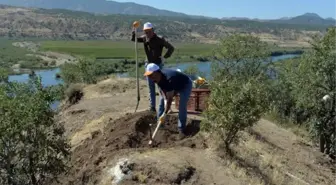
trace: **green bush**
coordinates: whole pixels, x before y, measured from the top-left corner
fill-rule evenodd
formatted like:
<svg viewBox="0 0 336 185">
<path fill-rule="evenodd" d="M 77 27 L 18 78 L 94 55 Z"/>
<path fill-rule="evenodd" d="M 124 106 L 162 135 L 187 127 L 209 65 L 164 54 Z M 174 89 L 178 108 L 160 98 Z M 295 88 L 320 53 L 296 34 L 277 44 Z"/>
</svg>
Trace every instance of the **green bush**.
<svg viewBox="0 0 336 185">
<path fill-rule="evenodd" d="M 88 83 L 86 84 L 96 83 L 96 79 L 95 70 L 96 70 L 95 66 L 95 62 L 91 59 L 90 59 L 80 58 L 77 63 L 65 63 L 65 64 L 61 66 L 61 71 L 60 73 L 61 77 L 66 84 L 77 83 Z"/>
<path fill-rule="evenodd" d="M 331 28 L 322 39 L 315 39 L 313 43 L 312 41 L 313 51 L 307 54 L 300 63 L 296 72 L 299 75 L 293 83 L 295 84 L 294 93 L 298 96 L 297 101 L 297 106 L 302 107 L 310 113 L 310 119 L 311 131 L 315 139 L 324 140 L 329 146 L 326 153 L 334 155 L 336 154 L 335 132 L 336 113 L 335 112 L 336 108 L 335 104 L 336 92 L 336 75 L 335 71 L 336 67 L 336 28 Z M 325 95 L 329 95 L 331 98 L 326 101 L 321 100 Z M 320 151 L 325 152 L 322 147 Z"/>
<path fill-rule="evenodd" d="M 84 95 L 83 92 L 83 88 L 81 84 L 72 84 L 66 89 L 65 94 L 67 102 L 71 105 L 75 104 L 79 101 L 81 100 Z"/>
<path fill-rule="evenodd" d="M 303 124 L 307 127 L 310 127 L 311 136 L 316 141 L 320 140 L 320 151 L 335 156 L 336 152 L 335 129 L 336 116 L 335 114 L 336 82 L 336 76 L 335 71 L 336 65 L 335 61 L 336 57 L 335 47 L 336 43 L 336 29 L 331 27 L 323 38 L 315 38 L 313 42 L 311 43 L 313 47 L 312 51 L 306 53 L 298 59 L 284 61 L 283 65 L 278 65 L 277 68 L 278 77 L 274 82 L 273 96 L 274 96 L 272 105 L 273 109 L 282 120 L 288 120 L 297 124 Z M 321 100 L 325 95 L 329 95 L 330 99 L 327 101 Z"/>
<path fill-rule="evenodd" d="M 0 184 L 7 185 L 12 185 L 16 184 L 25 185 L 39 185 L 51 180 L 57 179 L 57 176 L 67 170 L 67 163 L 70 152 L 70 146 L 67 142 L 64 135 L 64 127 L 54 121 L 54 113 L 49 105 L 56 99 L 48 89 L 43 89 L 39 79 L 34 77 L 34 81 L 27 83 L 17 83 L 9 82 L 0 85 L 0 161 Z"/>
<path fill-rule="evenodd" d="M 125 72 L 133 66 L 132 62 L 128 62 L 127 60 L 121 61 L 111 61 L 97 60 L 86 58 L 81 58 L 78 62 L 74 63 L 65 63 L 65 64 L 61 66 L 61 70 L 60 74 L 65 83 L 69 84 L 74 83 L 82 83 L 91 84 L 96 83 L 98 78 L 100 77 L 109 75 L 118 72 Z"/>
<path fill-rule="evenodd" d="M 214 53 L 218 63 L 213 64 L 213 71 L 212 75 L 214 79 L 210 83 L 211 94 L 208 101 L 209 107 L 204 113 L 205 119 L 202 128 L 207 131 L 218 132 L 223 138 L 226 149 L 229 150 L 230 144 L 239 139 L 239 132 L 255 124 L 267 110 L 270 96 L 268 92 L 269 86 L 268 78 L 266 74 L 269 65 L 268 60 L 269 53 L 267 49 L 267 44 L 260 41 L 257 37 L 236 35 L 233 35 L 227 38 L 222 39 L 220 44 Z"/>
<path fill-rule="evenodd" d="M 252 126 L 259 120 L 268 107 L 268 102 L 265 98 L 265 94 L 267 90 L 264 84 L 260 83 L 260 81 L 253 79 L 244 82 L 234 79 L 226 82 L 212 82 L 210 87 L 211 89 L 211 96 L 209 100 L 209 107 L 205 112 L 207 120 L 203 126 L 208 131 L 218 131 L 223 136 L 226 148 L 237 138 L 239 131 Z"/>
<path fill-rule="evenodd" d="M 4 68 L 0 68 L 0 84 L 3 82 L 8 82 L 9 72 L 8 70 Z"/>
<path fill-rule="evenodd" d="M 196 63 L 195 65 L 191 65 L 183 71 L 185 74 L 190 75 L 205 77 L 205 73 L 201 72 L 197 66 Z"/>
</svg>

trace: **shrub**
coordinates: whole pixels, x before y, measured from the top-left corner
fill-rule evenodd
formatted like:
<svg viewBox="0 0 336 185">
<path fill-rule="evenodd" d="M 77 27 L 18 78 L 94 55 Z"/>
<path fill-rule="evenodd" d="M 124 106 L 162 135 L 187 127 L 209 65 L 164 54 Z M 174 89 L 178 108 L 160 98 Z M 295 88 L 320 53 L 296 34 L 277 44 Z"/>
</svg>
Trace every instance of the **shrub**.
<svg viewBox="0 0 336 185">
<path fill-rule="evenodd" d="M 75 104 L 80 101 L 84 94 L 83 92 L 83 88 L 81 84 L 72 84 L 66 89 L 65 93 L 66 99 L 67 97 L 67 102 L 71 105 Z"/>
<path fill-rule="evenodd" d="M 203 124 L 203 128 L 208 131 L 219 131 L 220 135 L 224 138 L 225 145 L 228 150 L 229 145 L 238 138 L 239 131 L 244 130 L 245 128 L 253 126 L 261 117 L 268 107 L 268 103 L 267 98 L 265 98 L 266 89 L 265 85 L 258 80 L 254 79 L 249 80 L 246 82 L 234 79 L 226 82 L 212 82 L 210 87 L 211 91 L 211 95 L 209 101 L 209 107 L 205 112 L 207 121 Z"/>
<path fill-rule="evenodd" d="M 67 63 L 61 66 L 61 77 L 67 84 L 76 83 L 82 83 L 91 84 L 96 83 L 98 78 L 101 77 L 117 72 L 123 72 L 130 68 L 129 64 L 124 63 L 126 62 L 104 61 L 96 61 L 93 59 L 83 58 L 78 61 L 79 62 L 73 63 Z"/>
<path fill-rule="evenodd" d="M 233 35 L 221 40 L 219 47 L 214 51 L 215 57 L 219 62 L 213 64 L 212 69 L 212 73 L 213 79 L 210 83 L 211 94 L 208 101 L 209 107 L 204 113 L 206 119 L 204 120 L 203 129 L 209 131 L 218 132 L 223 138 L 227 151 L 230 145 L 233 141 L 238 141 L 239 132 L 250 126 L 254 125 L 268 108 L 269 92 L 268 94 L 269 84 L 269 79 L 266 73 L 270 63 L 268 59 L 269 53 L 266 43 L 262 42 L 256 37 L 250 36 Z"/>
<path fill-rule="evenodd" d="M 50 63 L 51 66 L 55 66 L 56 64 L 56 60 L 52 60 Z"/>
<path fill-rule="evenodd" d="M 10 82 L 0 85 L 0 114 L 5 116 L 1 116 L 0 123 L 0 184 L 7 185 L 12 185 L 16 184 L 25 185 L 39 185 L 51 180 L 57 179 L 58 174 L 65 172 L 67 169 L 67 163 L 70 152 L 70 146 L 67 142 L 64 136 L 64 127 L 54 122 L 54 113 L 51 109 L 50 104 L 56 99 L 48 89 L 43 89 L 39 78 L 35 78 L 27 84 Z"/>
<path fill-rule="evenodd" d="M 9 73 L 7 69 L 1 68 L 0 69 L 0 84 L 3 82 L 8 82 Z"/>
<path fill-rule="evenodd" d="M 65 83 L 69 84 L 74 83 L 85 83 L 89 84 L 96 83 L 96 77 L 95 72 L 96 68 L 95 67 L 95 63 L 93 59 L 82 58 L 76 63 L 67 63 L 61 66 L 61 76 Z"/>
<path fill-rule="evenodd" d="M 205 77 L 205 73 L 201 72 L 197 66 L 196 63 L 195 65 L 191 65 L 183 71 L 185 74 L 192 76 L 198 76 Z"/>
</svg>

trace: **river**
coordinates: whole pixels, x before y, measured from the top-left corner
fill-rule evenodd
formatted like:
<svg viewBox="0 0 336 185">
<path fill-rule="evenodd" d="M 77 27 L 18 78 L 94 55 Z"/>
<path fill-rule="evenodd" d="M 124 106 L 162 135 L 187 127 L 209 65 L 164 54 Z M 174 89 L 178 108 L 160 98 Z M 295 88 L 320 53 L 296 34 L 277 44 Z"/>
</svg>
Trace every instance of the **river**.
<svg viewBox="0 0 336 185">
<path fill-rule="evenodd" d="M 42 84 L 44 87 L 56 85 L 63 83 L 64 82 L 60 79 L 55 78 L 56 74 L 61 70 L 58 68 L 54 68 L 56 69 L 44 70 L 39 70 L 35 71 L 36 75 L 37 75 L 41 76 Z M 19 75 L 10 75 L 9 77 L 9 81 L 24 82 L 28 82 L 29 78 L 29 75 L 27 74 L 21 74 Z M 51 106 L 53 110 L 57 109 L 59 103 L 60 102 L 56 101 Z"/>
<path fill-rule="evenodd" d="M 44 70 L 39 70 L 34 72 L 38 75 L 41 76 L 43 86 L 48 86 L 57 85 L 62 83 L 64 82 L 60 79 L 56 79 L 56 74 L 59 73 L 60 69 L 58 68 L 54 68 L 56 69 Z M 211 70 L 211 62 L 191 62 L 189 63 L 181 63 L 170 65 L 169 64 L 169 68 L 177 69 L 178 68 L 182 70 L 182 71 L 189 67 L 191 65 L 196 65 L 202 73 L 209 74 Z M 26 82 L 30 79 L 28 74 L 21 74 L 19 75 L 13 75 L 9 76 L 9 81 Z M 274 62 L 290 58 L 293 58 L 300 55 L 296 54 L 286 54 L 288 55 L 274 56 L 272 57 L 272 61 L 275 61 Z M 57 107 L 59 103 L 56 102 L 52 105 L 53 109 Z M 128 76 L 124 74 L 128 74 L 127 73 L 123 74 L 117 76 L 121 77 L 125 77 Z"/>
</svg>

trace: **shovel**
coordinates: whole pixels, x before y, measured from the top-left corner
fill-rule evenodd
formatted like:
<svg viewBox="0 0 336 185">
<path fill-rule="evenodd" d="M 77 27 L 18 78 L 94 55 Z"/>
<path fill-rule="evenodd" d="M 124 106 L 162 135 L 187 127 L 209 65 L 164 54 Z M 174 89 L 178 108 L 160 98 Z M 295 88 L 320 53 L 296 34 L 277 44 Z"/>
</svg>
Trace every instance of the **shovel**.
<svg viewBox="0 0 336 185">
<path fill-rule="evenodd" d="M 135 21 L 133 24 L 133 26 L 135 30 L 135 54 L 136 58 L 135 56 L 136 62 L 136 79 L 137 95 L 137 104 L 135 109 L 135 113 L 137 111 L 139 104 L 140 100 L 140 96 L 139 81 L 139 73 L 138 64 L 139 66 L 138 61 L 138 57 L 137 40 L 138 40 L 137 35 L 137 30 L 140 24 L 140 22 L 139 21 Z"/>
<path fill-rule="evenodd" d="M 148 144 L 151 145 L 156 134 L 158 130 L 162 123 L 160 120 L 160 118 L 157 123 L 156 129 L 154 131 L 153 136 L 152 134 L 150 140 Z M 164 114 L 163 115 L 164 117 Z"/>
</svg>

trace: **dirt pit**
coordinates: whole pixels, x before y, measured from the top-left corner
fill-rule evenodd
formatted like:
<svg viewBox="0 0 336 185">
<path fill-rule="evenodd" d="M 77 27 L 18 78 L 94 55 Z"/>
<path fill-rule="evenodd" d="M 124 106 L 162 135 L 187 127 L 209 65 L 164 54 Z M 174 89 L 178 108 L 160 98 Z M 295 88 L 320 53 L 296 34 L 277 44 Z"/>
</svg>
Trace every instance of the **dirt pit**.
<svg viewBox="0 0 336 185">
<path fill-rule="evenodd" d="M 106 137 L 108 135 L 106 139 L 106 147 L 113 148 L 117 150 L 121 149 L 134 148 L 162 147 L 168 147 L 180 144 L 181 141 L 178 138 L 178 126 L 177 128 L 178 117 L 167 115 L 165 122 L 161 126 L 157 132 L 153 141 L 152 146 L 148 144 L 151 135 L 154 131 L 157 125 L 156 118 L 154 114 L 149 112 L 140 112 L 142 113 L 131 114 L 127 115 L 111 124 L 107 127 L 105 133 L 102 134 Z M 189 120 L 187 125 L 186 132 L 187 138 L 192 137 L 199 132 L 199 121 L 193 120 Z"/>
<path fill-rule="evenodd" d="M 99 175 L 109 166 L 110 166 L 109 161 L 117 158 L 121 158 L 133 152 L 143 152 L 155 150 L 159 148 L 174 148 L 178 147 L 197 148 L 203 149 L 207 147 L 205 140 L 201 137 L 196 137 L 200 129 L 200 120 L 188 120 L 186 131 L 187 137 L 181 140 L 178 139 L 178 129 L 177 125 L 178 121 L 178 116 L 168 114 L 162 128 L 159 129 L 152 145 L 148 144 L 150 137 L 150 133 L 155 131 L 156 125 L 156 115 L 147 111 L 132 114 L 128 114 L 120 119 L 107 123 L 104 129 L 100 131 L 91 132 L 91 137 L 82 142 L 82 144 L 73 149 L 71 165 L 71 170 L 65 177 L 61 177 L 63 180 L 62 184 L 99 184 L 100 179 Z M 180 179 L 186 179 L 189 177 L 175 177 L 169 179 L 177 179 L 176 182 Z M 145 163 L 140 169 L 144 169 Z M 132 182 L 138 182 L 142 180 L 136 180 Z"/>
</svg>

